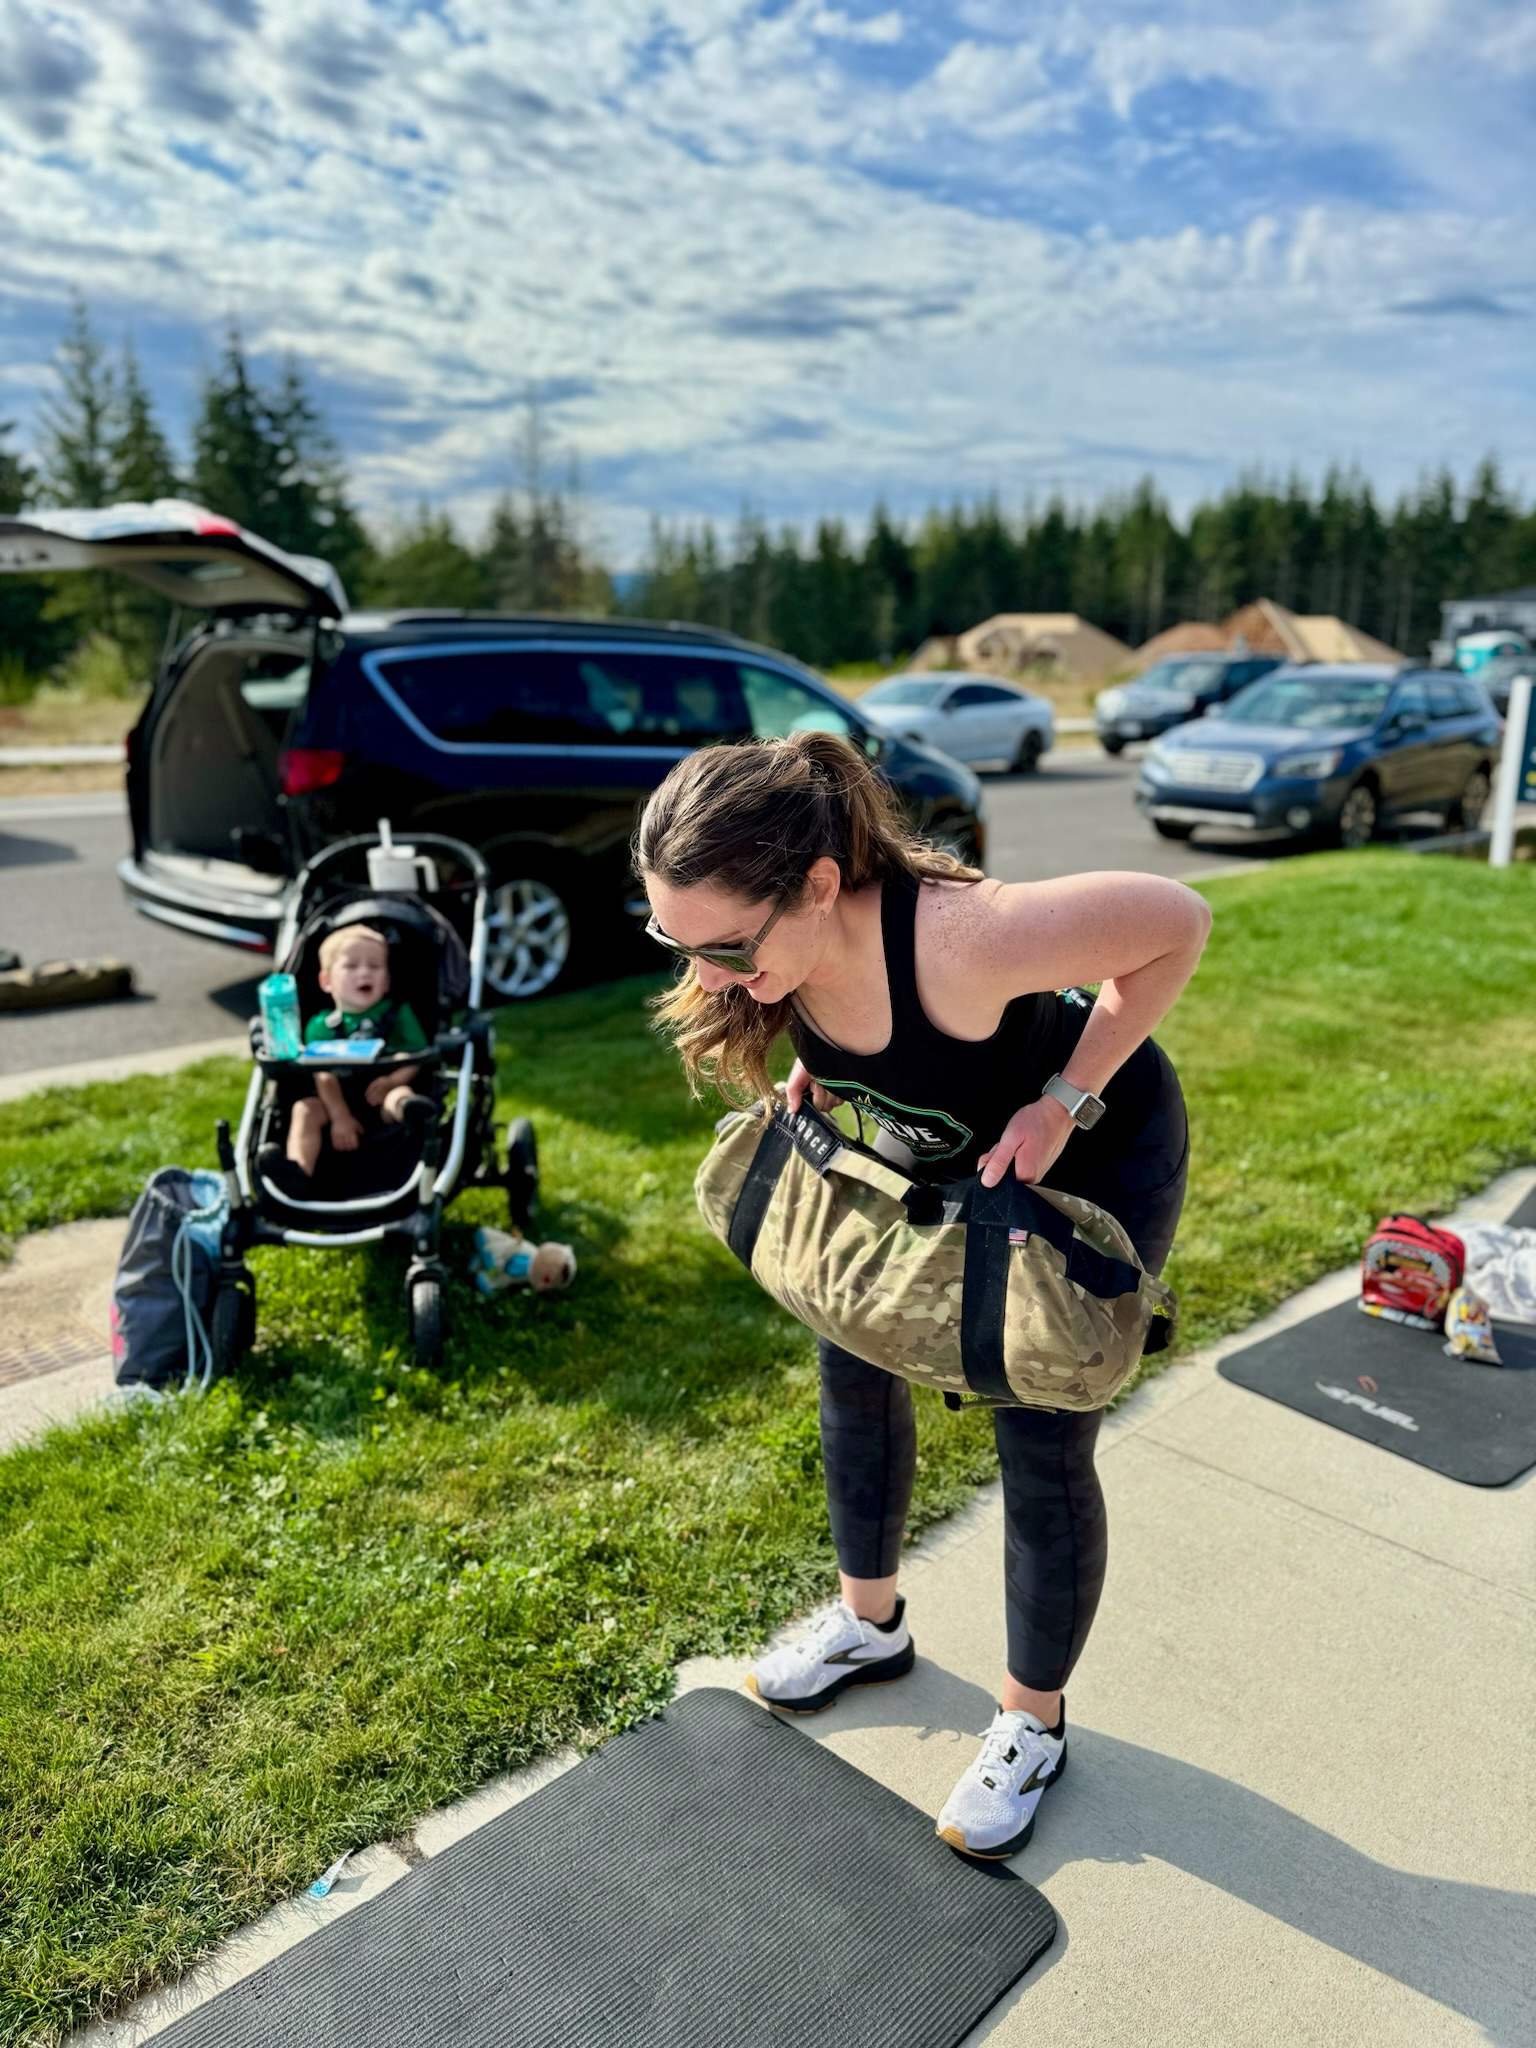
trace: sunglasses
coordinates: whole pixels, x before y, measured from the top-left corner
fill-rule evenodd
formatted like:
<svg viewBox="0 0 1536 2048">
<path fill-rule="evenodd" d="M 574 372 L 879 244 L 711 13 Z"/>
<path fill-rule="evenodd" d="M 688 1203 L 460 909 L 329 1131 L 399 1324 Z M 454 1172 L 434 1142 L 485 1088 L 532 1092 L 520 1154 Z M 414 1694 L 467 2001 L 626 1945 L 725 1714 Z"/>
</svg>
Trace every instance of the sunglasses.
<svg viewBox="0 0 1536 2048">
<path fill-rule="evenodd" d="M 674 955 L 700 960 L 734 974 L 750 976 L 757 972 L 755 954 L 775 924 L 790 906 L 788 898 L 777 906 L 757 933 L 739 945 L 690 947 L 667 935 L 661 928 L 653 912 L 645 928 L 650 937 Z"/>
</svg>

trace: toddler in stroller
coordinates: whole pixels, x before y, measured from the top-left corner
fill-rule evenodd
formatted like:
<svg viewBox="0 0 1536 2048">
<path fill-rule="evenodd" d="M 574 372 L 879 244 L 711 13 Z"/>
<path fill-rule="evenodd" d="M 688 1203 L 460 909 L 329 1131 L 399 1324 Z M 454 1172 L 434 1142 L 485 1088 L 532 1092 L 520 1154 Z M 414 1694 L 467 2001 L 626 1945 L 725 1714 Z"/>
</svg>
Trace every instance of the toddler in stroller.
<svg viewBox="0 0 1536 2048">
<path fill-rule="evenodd" d="M 537 1194 L 537 1156 L 532 1125 L 519 1117 L 500 1146 L 494 1119 L 495 1073 L 491 1016 L 482 1006 L 489 875 L 473 847 L 438 834 L 417 834 L 415 850 L 395 847 L 383 825 L 380 834 L 341 840 L 310 860 L 291 886 L 275 951 L 278 963 L 297 980 L 300 1013 L 308 1019 L 304 1058 L 272 1057 L 259 1019 L 252 1022 L 253 1067 L 238 1135 L 219 1127 L 220 1161 L 230 1199 L 212 1315 L 216 1370 L 229 1370 L 255 1337 L 254 1283 L 243 1257 L 252 1245 L 352 1246 L 394 1237 L 411 1253 L 405 1279 L 415 1353 L 424 1366 L 438 1362 L 444 1339 L 443 1269 L 439 1253 L 442 1212 L 464 1185 L 503 1188 L 512 1231 L 525 1232 Z"/>
<path fill-rule="evenodd" d="M 411 1064 L 374 1075 L 316 1071 L 312 1093 L 300 1094 L 292 1104 L 285 1149 L 274 1140 L 263 1145 L 257 1160 L 262 1176 L 285 1195 L 304 1197 L 310 1190 L 325 1137 L 338 1152 L 355 1152 L 367 1128 L 376 1123 L 413 1123 L 422 1131 L 437 1112 L 435 1100 L 412 1089 L 420 1068 Z M 336 1005 L 311 1017 L 303 1034 L 306 1047 L 322 1047 L 331 1042 L 370 1042 L 385 1055 L 426 1052 L 428 1042 L 411 1004 L 392 995 L 389 939 L 368 924 L 352 923 L 326 933 L 318 948 L 317 985 Z"/>
</svg>

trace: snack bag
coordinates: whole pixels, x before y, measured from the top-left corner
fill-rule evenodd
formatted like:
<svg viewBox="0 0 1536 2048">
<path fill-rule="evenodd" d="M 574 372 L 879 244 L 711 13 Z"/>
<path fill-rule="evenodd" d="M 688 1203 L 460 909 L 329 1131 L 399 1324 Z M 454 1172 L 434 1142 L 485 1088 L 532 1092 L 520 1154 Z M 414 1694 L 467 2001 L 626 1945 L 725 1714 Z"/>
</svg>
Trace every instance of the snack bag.
<svg viewBox="0 0 1536 2048">
<path fill-rule="evenodd" d="M 1446 1342 L 1443 1348 L 1446 1355 L 1492 1365 L 1502 1364 L 1495 1340 L 1491 1315 L 1487 1304 L 1470 1288 L 1464 1285 L 1454 1291 L 1447 1308 L 1445 1322 Z"/>
</svg>

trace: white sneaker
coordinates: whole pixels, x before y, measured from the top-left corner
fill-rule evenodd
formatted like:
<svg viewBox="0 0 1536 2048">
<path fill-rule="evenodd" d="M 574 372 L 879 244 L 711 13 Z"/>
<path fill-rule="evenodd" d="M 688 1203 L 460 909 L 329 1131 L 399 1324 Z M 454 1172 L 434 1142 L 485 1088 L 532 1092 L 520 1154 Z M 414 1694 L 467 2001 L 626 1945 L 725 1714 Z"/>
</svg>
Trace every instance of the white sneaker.
<svg viewBox="0 0 1536 2048">
<path fill-rule="evenodd" d="M 856 1615 L 839 1599 L 813 1611 L 792 1642 L 763 1656 L 744 1680 L 747 1688 L 766 1704 L 797 1712 L 813 1712 L 825 1707 L 850 1685 L 893 1680 L 909 1672 L 914 1662 L 913 1643 L 905 1621 L 905 1600 L 898 1596 L 894 1626 L 884 1630 Z"/>
<path fill-rule="evenodd" d="M 984 1737 L 980 1752 L 948 1798 L 936 1825 L 936 1833 L 954 1848 L 975 1858 L 1005 1858 L 1022 1850 L 1030 1840 L 1042 1791 L 1064 1773 L 1067 1752 L 1064 1706 L 1057 1733 L 1051 1733 L 1037 1717 L 1024 1710 L 998 1711 Z"/>
</svg>

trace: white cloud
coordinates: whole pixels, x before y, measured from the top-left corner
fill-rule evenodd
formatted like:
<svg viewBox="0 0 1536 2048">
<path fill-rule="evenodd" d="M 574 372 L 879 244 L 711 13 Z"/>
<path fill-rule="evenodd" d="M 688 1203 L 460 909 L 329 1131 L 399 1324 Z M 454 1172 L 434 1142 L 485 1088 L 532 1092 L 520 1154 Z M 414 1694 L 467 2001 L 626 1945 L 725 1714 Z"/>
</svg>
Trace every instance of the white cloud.
<svg viewBox="0 0 1536 2048">
<path fill-rule="evenodd" d="M 850 16 L 835 8 L 821 8 L 811 19 L 810 25 L 814 33 L 831 39 L 870 45 L 891 45 L 901 42 L 905 29 L 904 17 L 898 10 L 891 10 L 872 17 L 858 18 Z"/>
<path fill-rule="evenodd" d="M 149 0 L 109 11 L 53 0 L 45 12 L 0 0 L 26 61 L 0 85 L 0 330 L 25 336 L 2 366 L 9 412 L 36 417 L 38 317 L 61 315 L 78 283 L 113 339 L 131 322 L 201 336 L 210 355 L 231 316 L 257 351 L 293 350 L 374 425 L 354 473 L 373 514 L 429 496 L 483 506 L 530 389 L 599 482 L 594 517 L 625 560 L 641 545 L 648 516 L 755 500 L 774 517 L 892 497 L 1124 484 L 1162 449 L 1170 488 L 1202 486 L 1256 458 L 1315 465 L 1355 454 L 1393 481 L 1496 445 L 1536 482 L 1536 398 L 1519 368 L 1528 322 L 1410 317 L 1390 309 L 1518 289 L 1533 222 L 1525 159 L 1504 161 L 1520 105 L 1504 84 L 1536 50 L 1497 0 L 1466 0 L 1466 10 L 1287 0 L 1256 30 L 1237 0 L 1167 0 L 1155 22 L 1126 0 L 1115 20 L 1073 14 L 1020 35 L 1017 9 L 967 4 L 966 25 L 937 40 L 931 13 L 863 16 L 801 0 L 768 17 L 745 0 L 447 0 L 434 11 L 266 0 L 254 32 L 233 3 L 188 5 L 181 46 L 145 34 Z M 1284 186 L 1216 219 L 1155 184 L 1164 167 L 1251 140 L 1240 119 L 1150 141 L 1135 125 L 1142 94 L 1191 77 L 1242 85 L 1301 141 L 1376 150 L 1433 189 L 1418 205 Z M 858 73 L 863 43 L 894 51 L 921 31 L 933 59 L 921 77 Z M 1156 227 L 1138 202 L 1158 191 Z"/>
</svg>

